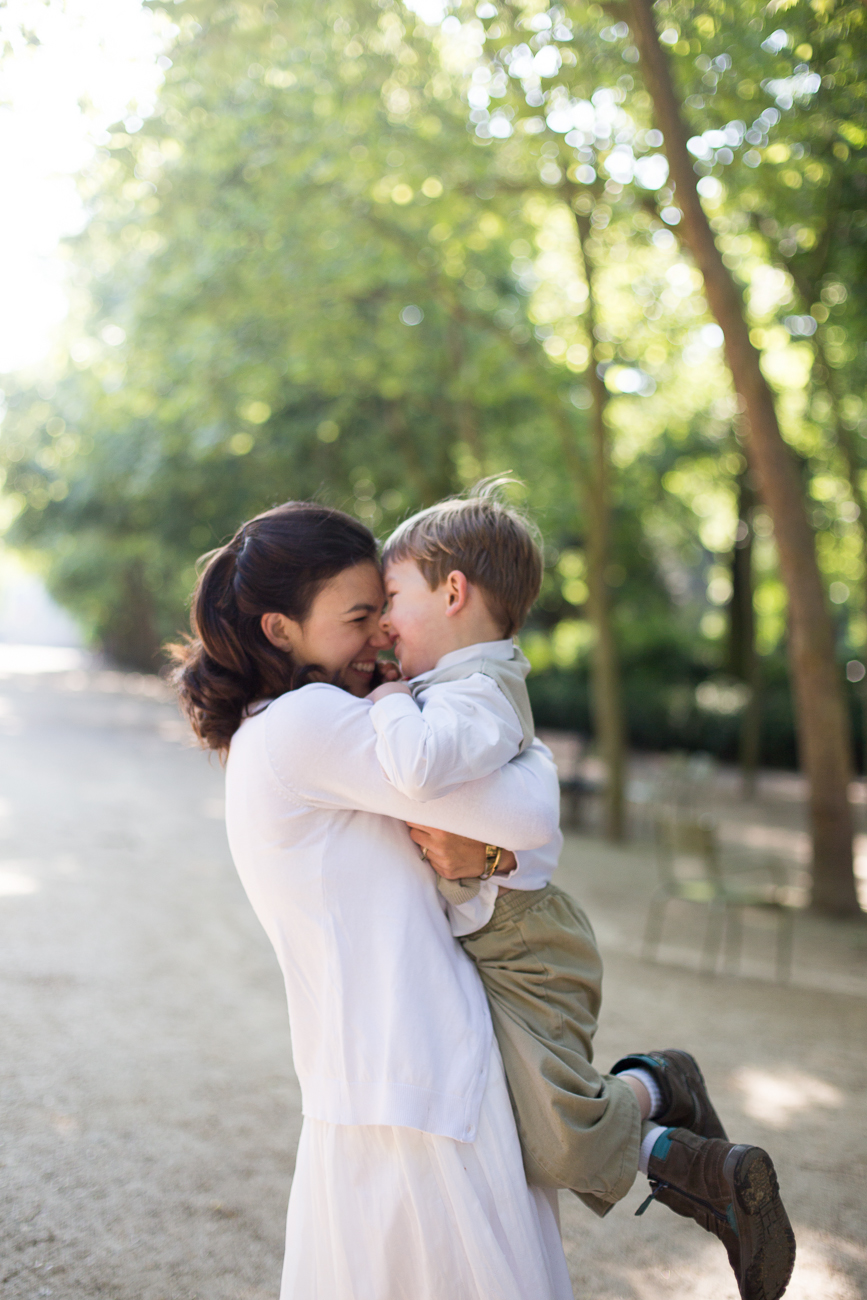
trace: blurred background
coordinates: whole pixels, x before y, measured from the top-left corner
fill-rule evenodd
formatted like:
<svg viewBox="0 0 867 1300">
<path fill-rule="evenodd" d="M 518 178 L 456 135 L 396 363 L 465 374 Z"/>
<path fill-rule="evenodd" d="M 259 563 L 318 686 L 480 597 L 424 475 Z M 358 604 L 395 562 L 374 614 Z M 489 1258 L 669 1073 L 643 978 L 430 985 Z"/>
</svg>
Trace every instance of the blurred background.
<svg viewBox="0 0 867 1300">
<path fill-rule="evenodd" d="M 857 1300 L 867 1286 L 863 1207 L 867 725 L 867 10 L 860 0 L 671 0 L 549 4 L 546 0 L 6 0 L 0 6 L 0 476 L 0 882 L 5 1022 L 0 1081 L 10 1105 L 0 1236 L 13 1262 L 1 1280 L 9 1295 L 265 1298 L 276 1293 L 286 1194 L 300 1119 L 278 973 L 234 876 L 222 826 L 221 771 L 190 748 L 165 681 L 162 644 L 185 628 L 197 560 L 251 515 L 288 498 L 314 498 L 352 512 L 383 538 L 408 513 L 504 471 L 545 537 L 544 592 L 522 634 L 537 725 L 559 762 L 567 840 L 559 881 L 589 907 L 605 958 L 609 993 L 600 1058 L 679 1036 L 701 1059 L 730 1128 L 773 1149 L 801 1243 L 794 1300 Z M 735 1300 L 722 1252 L 651 1215 L 592 1225 L 564 1198 L 564 1231 L 577 1292 L 605 1300 Z M 777 447 L 779 472 L 759 480 L 757 451 Z"/>
<path fill-rule="evenodd" d="M 500 470 L 514 473 L 547 541 L 545 589 L 523 637 L 537 722 L 594 740 L 609 787 L 608 833 L 622 835 L 626 750 L 699 751 L 742 766 L 747 794 L 759 767 L 797 768 L 798 750 L 786 648 L 787 602 L 771 517 L 747 465 L 745 407 L 726 365 L 723 330 L 710 311 L 631 26 L 597 4 L 444 4 L 440 0 L 228 3 L 219 0 L 9 0 L 0 13 L 4 53 L 0 145 L 9 196 L 0 215 L 3 522 L 0 637 L 19 642 L 22 600 L 48 621 L 25 640 L 86 645 L 120 668 L 158 672 L 163 641 L 184 627 L 197 556 L 229 537 L 241 520 L 287 497 L 315 497 L 355 513 L 382 536 L 409 512 Z M 658 3 L 656 20 L 701 199 L 798 470 L 798 507 L 812 529 L 848 720 L 848 759 L 857 773 L 865 764 L 865 370 L 867 366 L 867 134 L 854 109 L 865 87 L 864 6 Z M 34 582 L 61 608 L 48 612 Z"/>
</svg>

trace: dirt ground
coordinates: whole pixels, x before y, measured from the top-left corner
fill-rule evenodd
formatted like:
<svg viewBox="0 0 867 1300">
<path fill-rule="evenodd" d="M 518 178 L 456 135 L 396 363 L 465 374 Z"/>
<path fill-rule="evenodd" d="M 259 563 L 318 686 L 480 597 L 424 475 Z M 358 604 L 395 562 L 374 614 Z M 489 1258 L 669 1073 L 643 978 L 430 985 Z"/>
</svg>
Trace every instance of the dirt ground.
<svg viewBox="0 0 867 1300">
<path fill-rule="evenodd" d="M 147 680 L 82 672 L 0 679 L 0 1042 L 0 1299 L 52 1296 L 59 1300 L 276 1300 L 284 1217 L 300 1120 L 282 986 L 275 960 L 234 875 L 223 831 L 220 766 L 185 745 L 175 710 Z M 698 1055 L 733 1139 L 764 1144 L 774 1156 L 800 1247 L 791 1300 L 852 1300 L 867 1295 L 867 1117 L 864 1050 L 867 1043 L 867 938 L 863 929 L 798 917 L 794 978 L 788 987 L 772 980 L 773 933 L 759 916 L 750 926 L 741 975 L 710 979 L 697 976 L 698 918 L 673 909 L 659 963 L 639 960 L 639 941 L 655 871 L 648 847 L 610 848 L 587 835 L 571 834 L 559 880 L 583 902 L 596 926 L 606 961 L 606 998 L 596 1057 L 602 1068 L 626 1051 L 678 1044 Z M 720 1244 L 658 1205 L 632 1216 L 645 1191 L 640 1185 L 602 1222 L 566 1194 L 560 1195 L 564 1235 L 577 1300 L 736 1300 L 737 1293 Z M 782 777 L 756 806 L 742 806 L 722 789 L 723 816 L 747 842 L 801 843 L 803 807 Z"/>
</svg>

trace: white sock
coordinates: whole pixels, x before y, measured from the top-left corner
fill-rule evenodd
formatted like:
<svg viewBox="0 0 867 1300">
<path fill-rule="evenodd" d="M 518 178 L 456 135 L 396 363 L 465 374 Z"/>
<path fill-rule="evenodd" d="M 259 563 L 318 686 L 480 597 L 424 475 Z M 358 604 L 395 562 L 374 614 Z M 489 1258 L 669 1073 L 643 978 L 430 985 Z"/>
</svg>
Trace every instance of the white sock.
<svg viewBox="0 0 867 1300">
<path fill-rule="evenodd" d="M 650 1098 L 651 1105 L 648 1118 L 654 1118 L 662 1107 L 662 1098 L 660 1090 L 653 1076 L 648 1070 L 638 1067 L 633 1067 L 618 1073 L 617 1077 L 622 1078 L 631 1077 L 637 1079 L 646 1089 Z"/>
<path fill-rule="evenodd" d="M 638 1164 L 638 1169 L 642 1174 L 647 1175 L 648 1169 L 648 1162 L 653 1149 L 659 1137 L 668 1131 L 667 1127 L 657 1125 L 651 1128 L 644 1137 L 641 1143 Z"/>
</svg>

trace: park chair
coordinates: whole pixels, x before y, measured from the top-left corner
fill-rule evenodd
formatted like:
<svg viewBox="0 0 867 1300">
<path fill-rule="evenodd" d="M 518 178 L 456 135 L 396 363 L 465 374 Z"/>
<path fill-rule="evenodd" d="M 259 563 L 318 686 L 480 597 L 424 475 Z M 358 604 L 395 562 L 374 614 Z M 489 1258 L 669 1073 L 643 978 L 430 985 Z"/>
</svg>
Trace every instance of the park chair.
<svg viewBox="0 0 867 1300">
<path fill-rule="evenodd" d="M 583 826 L 585 805 L 589 798 L 599 793 L 600 785 L 581 775 L 561 778 L 559 783 L 561 799 L 561 825 L 568 829 L 576 829 Z"/>
<path fill-rule="evenodd" d="M 658 808 L 668 809 L 671 813 L 687 818 L 695 815 L 692 810 L 712 797 L 717 765 L 712 756 L 705 753 L 684 754 L 675 753 L 668 756 L 655 784 L 655 801 Z"/>
<path fill-rule="evenodd" d="M 744 908 L 756 908 L 777 913 L 776 975 L 779 980 L 787 980 L 791 973 L 793 929 L 795 908 L 786 898 L 787 886 L 784 867 L 773 859 L 767 859 L 764 864 L 771 878 L 767 883 L 727 878 L 721 867 L 715 825 L 709 817 L 686 817 L 675 811 L 657 815 L 655 831 L 659 884 L 650 902 L 642 954 L 646 958 L 656 957 L 661 939 L 665 910 L 670 901 L 677 900 L 699 905 L 708 909 L 701 968 L 708 974 L 715 974 L 721 942 L 725 939 L 726 970 L 737 970 L 740 965 L 743 931 L 742 916 Z"/>
</svg>

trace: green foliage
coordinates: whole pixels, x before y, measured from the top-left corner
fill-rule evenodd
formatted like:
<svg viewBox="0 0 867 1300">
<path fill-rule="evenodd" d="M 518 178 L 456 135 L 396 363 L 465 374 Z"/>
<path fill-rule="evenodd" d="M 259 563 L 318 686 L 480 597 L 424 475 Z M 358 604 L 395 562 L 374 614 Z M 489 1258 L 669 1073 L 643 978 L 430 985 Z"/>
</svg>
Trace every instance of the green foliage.
<svg viewBox="0 0 867 1300">
<path fill-rule="evenodd" d="M 728 746 L 736 721 L 694 711 L 695 686 L 726 666 L 730 553 L 736 537 L 741 418 L 697 272 L 677 244 L 679 213 L 627 26 L 595 4 L 458 5 L 443 24 L 427 26 L 400 0 L 184 1 L 167 10 L 178 30 L 158 107 L 139 132 L 116 128 L 81 181 L 92 219 L 70 248 L 75 324 L 49 375 L 9 377 L 1 444 L 13 541 L 48 555 L 51 588 L 122 662 L 154 666 L 160 641 L 180 628 L 197 556 L 230 535 L 241 519 L 284 498 L 315 496 L 353 511 L 382 534 L 408 512 L 489 473 L 509 468 L 522 478 L 550 546 L 550 571 L 525 642 L 540 671 L 535 691 L 543 719 L 587 718 L 586 662 L 590 644 L 582 586 L 587 369 L 593 355 L 605 376 L 615 475 L 613 588 L 633 741 Z M 752 328 L 812 498 L 823 566 L 841 610 L 840 657 L 862 656 L 864 558 L 859 516 L 865 351 L 866 139 L 856 109 L 864 94 L 864 6 L 797 1 L 773 13 L 753 2 L 659 0 L 656 8 L 692 127 L 696 171 L 724 254 L 743 287 Z M 786 690 L 779 677 L 786 607 L 768 522 L 759 509 L 755 523 L 758 634 L 778 737 L 792 734 Z M 589 337 L 576 217 L 587 220 L 599 315 L 596 338 Z"/>
</svg>

